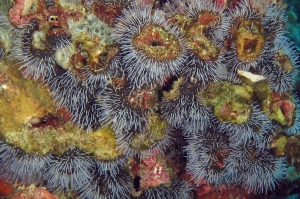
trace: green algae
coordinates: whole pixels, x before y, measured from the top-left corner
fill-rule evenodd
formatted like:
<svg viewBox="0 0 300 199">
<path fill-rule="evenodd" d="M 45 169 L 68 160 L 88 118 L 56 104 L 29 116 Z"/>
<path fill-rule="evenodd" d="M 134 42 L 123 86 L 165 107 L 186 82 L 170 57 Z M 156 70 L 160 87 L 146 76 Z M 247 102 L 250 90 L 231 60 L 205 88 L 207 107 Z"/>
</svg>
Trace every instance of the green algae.
<svg viewBox="0 0 300 199">
<path fill-rule="evenodd" d="M 251 114 L 251 106 L 249 105 L 253 99 L 254 89 L 252 86 L 244 84 L 245 85 L 237 85 L 227 82 L 211 82 L 206 89 L 199 92 L 199 94 L 203 100 L 204 104 L 209 107 L 213 107 L 215 116 L 222 122 L 230 122 L 239 124 L 247 122 Z"/>
<path fill-rule="evenodd" d="M 293 124 L 295 117 L 296 105 L 290 95 L 285 93 L 281 94 L 273 93 L 273 92 L 269 94 L 267 99 L 263 100 L 261 104 L 261 108 L 265 113 L 270 120 L 273 120 L 280 123 L 281 125 L 286 126 L 290 126 Z"/>
<path fill-rule="evenodd" d="M 205 105 L 211 107 L 216 106 L 216 105 L 224 102 L 225 101 L 232 101 L 232 99 L 241 103 L 250 103 L 253 99 L 254 88 L 251 86 L 246 84 L 242 85 L 237 85 L 227 82 L 210 82 L 208 86 L 205 90 L 200 91 L 199 95 L 201 96 Z"/>
<path fill-rule="evenodd" d="M 133 137 L 130 143 L 130 146 L 140 152 L 144 150 L 147 150 L 151 148 L 155 143 L 164 139 L 167 133 L 168 129 L 168 125 L 166 120 L 161 118 L 160 116 L 154 113 L 150 113 L 149 118 L 149 124 L 147 130 L 144 131 L 146 132 L 137 132 Z"/>
</svg>

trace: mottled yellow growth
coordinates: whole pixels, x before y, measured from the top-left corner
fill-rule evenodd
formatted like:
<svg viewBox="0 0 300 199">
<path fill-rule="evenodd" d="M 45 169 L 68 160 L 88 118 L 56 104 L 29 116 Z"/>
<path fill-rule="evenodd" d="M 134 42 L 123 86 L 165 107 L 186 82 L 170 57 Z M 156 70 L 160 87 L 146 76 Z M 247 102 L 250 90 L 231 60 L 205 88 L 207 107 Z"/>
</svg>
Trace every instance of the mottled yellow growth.
<svg viewBox="0 0 300 199">
<path fill-rule="evenodd" d="M 239 59 L 243 61 L 251 61 L 256 59 L 263 53 L 265 41 L 263 27 L 261 23 L 259 21 L 242 19 L 236 31 L 236 48 L 237 54 Z"/>
<path fill-rule="evenodd" d="M 288 140 L 286 136 L 282 135 L 280 137 L 276 138 L 271 142 L 270 147 L 273 148 L 274 148 L 275 154 L 277 157 L 280 156 L 284 156 L 285 154 L 285 148 Z"/>
<path fill-rule="evenodd" d="M 149 134 L 145 133 L 136 133 L 132 139 L 130 143 L 130 147 L 133 148 L 138 151 L 141 152 L 141 151 L 149 149 L 153 143 L 154 142 L 151 142 L 148 138 Z"/>
<path fill-rule="evenodd" d="M 76 19 L 80 17 L 85 17 L 87 13 L 87 9 L 82 5 L 80 1 L 74 2 L 76 1 L 72 1 L 72 3 L 65 3 L 69 1 L 67 0 L 66 2 L 63 0 L 62 1 L 58 1 L 60 2 L 62 7 L 63 7 L 64 11 L 71 15 L 71 14 L 75 15 L 76 14 L 79 16 L 74 16 L 75 20 Z"/>
<path fill-rule="evenodd" d="M 163 119 L 158 115 L 154 113 L 150 113 L 148 117 L 149 123 L 148 127 L 145 131 L 145 132 L 140 133 L 136 133 L 130 143 L 130 146 L 138 151 L 141 151 L 149 149 L 155 142 L 159 141 L 164 139 L 166 135 L 168 126 L 167 121 Z"/>
<path fill-rule="evenodd" d="M 202 29 L 198 26 L 194 26 L 196 27 L 192 27 L 187 33 L 188 38 L 189 38 L 188 42 L 189 48 L 193 50 L 198 53 L 199 56 L 204 60 L 208 60 L 212 61 L 217 59 L 219 54 L 219 50 L 215 44 L 202 34 L 198 34 L 201 30 Z"/>
<path fill-rule="evenodd" d="M 217 59 L 219 55 L 219 50 L 215 43 L 205 36 L 205 32 L 209 27 L 213 26 L 217 23 L 218 19 L 218 17 L 213 14 L 209 13 L 203 13 L 198 16 L 197 22 L 196 20 L 189 28 L 186 33 L 187 39 L 187 43 L 190 49 L 194 51 L 204 60 L 212 61 Z"/>
<path fill-rule="evenodd" d="M 261 81 L 254 84 L 255 95 L 255 99 L 259 101 L 260 101 L 264 100 L 268 98 L 271 92 L 271 88 L 270 88 L 268 83 L 265 79 L 264 81 Z"/>
<path fill-rule="evenodd" d="M 282 125 L 286 125 L 288 123 L 285 120 L 285 119 L 284 115 L 280 109 L 276 107 L 272 107 L 272 105 L 270 101 L 268 100 L 264 100 L 262 104 L 262 110 L 266 112 L 268 119 L 274 120 L 282 124 Z M 268 110 L 271 109 L 273 110 Z"/>
<path fill-rule="evenodd" d="M 186 31 L 190 25 L 191 25 L 192 21 L 188 16 L 178 13 L 176 13 L 174 17 L 171 18 L 170 23 L 172 23 L 178 27 L 181 32 L 186 33 Z"/>
<path fill-rule="evenodd" d="M 230 122 L 240 124 L 247 122 L 251 115 L 251 107 L 250 105 L 254 95 L 254 88 L 250 85 L 235 85 L 231 83 L 227 82 L 211 82 L 205 90 L 199 92 L 199 94 L 203 100 L 204 104 L 210 107 L 214 107 L 214 114 L 220 121 L 225 122 Z"/>
<path fill-rule="evenodd" d="M 290 59 L 289 60 L 289 56 L 282 51 L 278 51 L 275 55 L 275 63 L 278 67 L 282 69 L 286 72 L 294 71 L 294 67 Z"/>
<path fill-rule="evenodd" d="M 233 123 L 238 124 L 246 123 L 250 117 L 251 115 L 251 106 L 245 103 L 241 103 L 234 100 L 230 101 L 223 101 L 223 103 L 221 103 L 217 104 L 214 108 L 214 113 L 218 120 L 224 122 L 229 122 Z"/>
<path fill-rule="evenodd" d="M 6 134 L 6 141 L 16 147 L 22 148 L 25 152 L 35 154 L 44 155 L 52 151 L 55 155 L 61 155 L 65 152 L 71 147 L 76 147 L 83 150 L 87 153 L 94 156 L 96 159 L 105 160 L 112 160 L 117 158 L 123 155 L 121 151 L 117 149 L 117 146 L 115 142 L 115 138 L 113 130 L 109 127 L 104 127 L 96 131 L 87 134 L 84 130 L 80 130 L 76 128 L 71 124 L 66 124 L 60 127 L 53 127 L 49 126 L 44 128 L 33 128 L 29 126 L 23 128 L 22 131 L 14 132 L 10 132 Z"/>
<path fill-rule="evenodd" d="M 205 105 L 211 107 L 223 102 L 226 100 L 231 101 L 233 98 L 235 101 L 239 101 L 245 103 L 250 103 L 250 102 L 253 98 L 254 90 L 252 86 L 248 85 L 237 85 L 227 82 L 210 82 L 208 86 L 205 90 L 200 91 L 199 94 L 203 100 Z"/>
<path fill-rule="evenodd" d="M 30 14 L 32 14 L 38 10 L 39 6 L 41 6 L 41 5 L 40 1 L 32 0 L 24 0 L 24 4 L 23 2 L 24 8 L 23 7 L 22 11 L 21 15 L 24 16 Z"/>
<path fill-rule="evenodd" d="M 168 125 L 167 121 L 159 116 L 159 115 L 152 112 L 151 112 L 148 117 L 149 125 L 149 130 L 151 134 L 151 138 L 154 142 L 157 141 L 164 139 L 168 126 Z"/>
<path fill-rule="evenodd" d="M 163 91 L 163 95 L 165 99 L 172 100 L 176 99 L 180 94 L 180 87 L 184 82 L 184 78 L 180 77 L 182 78 L 178 78 L 178 80 L 174 81 L 173 86 L 172 84 L 172 88 L 171 90 L 167 92 L 168 91 Z"/>
<path fill-rule="evenodd" d="M 56 108 L 53 104 L 50 94 L 46 87 L 42 86 L 38 86 L 41 82 L 35 82 L 28 79 L 23 79 L 20 74 L 18 70 L 14 67 L 10 66 L 11 67 L 4 67 L 0 69 L 5 73 L 6 73 L 10 76 L 9 80 L 2 84 L 0 90 L 0 132 L 4 134 L 11 131 L 21 131 L 23 125 L 29 121 L 33 117 L 42 117 L 49 113 L 55 112 Z"/>
<path fill-rule="evenodd" d="M 38 86 L 39 82 L 35 82 L 28 79 L 23 79 L 16 68 L 11 67 L 1 67 L 1 70 L 10 75 L 10 79 L 1 84 L 0 97 L 0 132 L 6 141 L 16 147 L 22 148 L 25 152 L 35 154 L 44 155 L 52 151 L 57 155 L 61 155 L 71 147 L 77 147 L 84 150 L 88 153 L 93 155 L 97 158 L 105 160 L 116 158 L 122 154 L 116 147 L 114 134 L 110 127 L 106 127 L 94 132 L 87 134 L 85 131 L 77 129 L 70 124 L 64 124 L 57 127 L 48 126 L 39 128 L 34 128 L 27 122 L 33 118 L 42 118 L 47 114 L 56 112 L 56 108 L 53 104 L 49 91 L 44 86 Z"/>
<path fill-rule="evenodd" d="M 178 56 L 182 51 L 182 49 L 179 41 L 176 37 L 176 36 L 169 33 L 161 27 L 157 25 L 148 25 L 140 31 L 140 34 L 136 36 L 133 40 L 133 43 L 136 48 L 144 52 L 150 57 L 156 60 L 171 60 L 177 58 Z"/>
<path fill-rule="evenodd" d="M 11 144 L 15 147 L 21 147 L 25 152 L 34 154 L 45 155 L 51 151 L 57 155 L 61 155 L 71 147 L 75 147 L 79 145 L 79 143 L 83 140 L 86 135 L 86 133 L 74 127 L 70 124 L 67 124 L 62 127 L 57 127 L 55 128 L 50 126 L 43 128 L 33 128 L 29 126 L 24 127 L 21 131 L 9 132 L 6 135 L 6 141 Z"/>
<path fill-rule="evenodd" d="M 268 97 L 268 98 L 262 101 L 261 105 L 261 109 L 265 112 L 267 116 L 270 120 L 274 120 L 285 126 L 291 126 L 293 123 L 295 118 L 295 114 L 296 106 L 292 98 L 292 97 L 287 94 L 284 93 L 280 94 L 272 92 Z"/>
<path fill-rule="evenodd" d="M 79 148 L 83 149 L 86 153 L 93 154 L 93 155 L 96 159 L 105 160 L 113 160 L 123 155 L 122 150 L 121 152 L 118 148 L 117 150 L 117 145 L 115 142 L 116 139 L 114 135 L 114 131 L 112 130 L 110 126 L 106 126 L 85 136 L 82 140 L 79 145 Z"/>
<path fill-rule="evenodd" d="M 85 65 L 88 65 L 90 70 L 94 72 L 101 72 L 106 70 L 114 57 L 119 53 L 119 49 L 117 46 L 113 45 L 109 45 L 104 43 L 102 38 L 96 35 L 91 35 L 86 32 L 82 32 L 82 33 L 77 35 L 76 40 L 75 46 L 77 47 L 77 52 L 81 52 L 74 55 L 73 55 L 71 63 L 72 63 L 73 68 L 81 70 Z"/>
</svg>

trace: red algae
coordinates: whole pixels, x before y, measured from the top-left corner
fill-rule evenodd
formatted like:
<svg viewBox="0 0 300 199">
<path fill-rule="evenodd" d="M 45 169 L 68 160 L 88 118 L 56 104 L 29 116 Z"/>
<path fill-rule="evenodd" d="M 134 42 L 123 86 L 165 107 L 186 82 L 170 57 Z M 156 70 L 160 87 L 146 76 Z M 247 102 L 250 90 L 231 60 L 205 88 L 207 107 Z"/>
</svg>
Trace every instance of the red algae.
<svg viewBox="0 0 300 199">
<path fill-rule="evenodd" d="M 196 199 L 251 199 L 254 197 L 254 193 L 243 188 L 239 186 L 236 187 L 232 186 L 221 185 L 220 187 L 216 188 L 215 186 L 208 183 L 205 183 L 204 178 L 197 187 L 193 180 L 191 180 L 191 175 L 186 172 L 181 175 L 181 178 L 185 179 L 193 188 L 194 188 L 195 192 Z"/>
<path fill-rule="evenodd" d="M 273 92 L 270 95 L 269 99 L 263 101 L 262 109 L 263 107 L 263 109 L 266 113 L 269 119 L 272 119 L 277 121 L 286 126 L 291 126 L 293 123 L 295 116 L 296 106 L 295 104 L 289 95 L 285 93 L 281 94 Z"/>
<path fill-rule="evenodd" d="M 104 4 L 100 2 L 96 2 L 92 4 L 92 10 L 95 15 L 101 20 L 108 24 L 109 26 L 113 26 L 115 24 L 117 16 L 118 17 L 121 13 L 122 15 L 122 7 L 117 5 L 104 5 Z"/>
<path fill-rule="evenodd" d="M 8 196 L 13 193 L 13 189 L 12 185 L 8 183 L 4 180 L 1 178 L 0 179 L 0 197 L 3 196 L 3 197 Z"/>
<path fill-rule="evenodd" d="M 45 189 L 36 187 L 26 187 L 28 188 L 19 191 L 15 194 L 13 195 L 11 199 L 25 199 L 23 198 L 30 199 L 60 199 L 57 196 L 52 194 Z"/>
<path fill-rule="evenodd" d="M 15 25 L 20 25 L 28 23 L 31 20 L 36 18 L 35 14 L 37 13 L 32 14 L 26 13 L 26 8 L 25 10 L 26 4 L 26 3 L 28 4 L 29 2 L 25 0 L 15 0 L 15 4 L 14 4 L 13 8 L 10 9 L 9 14 L 9 18 L 11 22 Z M 39 0 L 38 3 L 40 6 L 41 1 L 42 0 Z M 30 1 L 33 2 L 35 1 Z M 25 11 L 25 15 L 24 13 Z"/>
<path fill-rule="evenodd" d="M 155 91 L 151 90 L 142 90 L 138 92 L 129 96 L 128 95 L 128 100 L 134 108 L 140 108 L 144 110 L 145 109 L 153 109 L 157 102 L 157 94 Z"/>
<path fill-rule="evenodd" d="M 198 23 L 199 21 L 201 25 L 210 26 L 215 25 L 218 21 L 218 17 L 216 15 L 208 13 L 203 14 L 199 15 L 198 19 Z"/>
<path fill-rule="evenodd" d="M 151 187 L 157 187 L 161 185 L 162 184 L 166 184 L 170 183 L 170 176 L 167 171 L 166 165 L 163 159 L 161 159 L 159 154 L 158 151 L 154 151 L 151 155 L 143 159 L 138 163 L 137 161 L 133 160 L 131 163 L 131 170 L 134 175 L 136 175 L 140 176 L 140 184 L 139 184 L 141 189 L 148 189 Z"/>
</svg>

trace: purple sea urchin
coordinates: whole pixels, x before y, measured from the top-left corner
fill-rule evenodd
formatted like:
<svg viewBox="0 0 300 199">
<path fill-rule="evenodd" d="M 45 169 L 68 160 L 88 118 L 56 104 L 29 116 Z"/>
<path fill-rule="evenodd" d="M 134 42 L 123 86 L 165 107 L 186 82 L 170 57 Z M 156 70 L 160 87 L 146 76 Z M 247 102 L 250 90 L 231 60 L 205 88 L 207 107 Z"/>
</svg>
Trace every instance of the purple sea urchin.
<svg viewBox="0 0 300 199">
<path fill-rule="evenodd" d="M 95 114 L 96 108 L 95 104 L 96 102 L 95 96 L 92 94 L 84 84 L 84 82 L 79 78 L 71 71 L 65 71 L 64 73 L 49 81 L 49 86 L 52 94 L 56 103 L 60 108 L 64 107 L 70 112 L 71 116 L 71 122 L 80 128 L 85 129 L 89 132 L 98 128 L 101 126 L 97 117 L 97 114 Z"/>
<path fill-rule="evenodd" d="M 282 62 L 279 62 L 281 60 L 279 59 L 277 63 L 276 64 L 280 66 L 285 70 L 292 70 L 296 68 L 299 68 L 300 63 L 299 58 L 299 51 L 295 48 L 293 43 L 290 39 L 283 35 L 281 35 L 277 37 L 275 41 L 275 46 L 276 52 L 280 55 L 278 58 L 284 58 L 284 64 L 282 64 Z"/>
<path fill-rule="evenodd" d="M 4 47 L 0 44 L 0 60 L 4 57 L 5 51 Z"/>
<path fill-rule="evenodd" d="M 216 81 L 220 76 L 220 71 L 223 65 L 222 61 L 225 53 L 221 50 L 221 46 L 223 46 L 228 30 L 229 25 L 227 16 L 223 12 L 224 8 L 210 1 L 204 1 L 191 1 L 172 4 L 169 4 L 174 6 L 175 13 L 170 13 L 172 16 L 170 20 L 172 23 L 177 24 L 186 37 L 187 47 L 190 53 L 187 60 L 188 60 L 182 67 L 180 72 L 197 79 L 202 82 L 203 87 L 205 87 L 208 81 Z"/>
<path fill-rule="evenodd" d="M 6 144 L 0 141 L 0 159 L 1 169 L 0 173 L 2 177 L 3 177 L 10 182 L 16 183 L 33 184 L 37 184 L 41 183 L 42 175 L 42 170 L 47 162 L 49 161 L 50 157 L 49 155 L 45 156 L 45 157 L 37 155 L 30 154 L 26 154 L 26 153 L 19 149 L 14 149 Z"/>
<path fill-rule="evenodd" d="M 269 24 L 261 19 L 260 15 L 259 10 L 253 8 L 251 4 L 246 0 L 242 0 L 235 9 L 229 11 L 230 18 L 231 30 L 235 32 L 232 34 L 233 40 L 232 49 L 228 53 L 228 58 L 231 60 L 230 67 L 233 72 L 239 69 L 248 71 L 251 67 L 255 69 L 262 66 L 267 65 L 269 60 L 272 60 L 272 55 L 274 54 L 273 45 L 274 47 L 275 38 L 271 39 L 267 38 L 273 34 L 266 32 L 265 26 L 266 28 Z"/>
<path fill-rule="evenodd" d="M 58 49 L 62 49 L 68 47 L 72 44 L 72 36 L 70 32 L 68 32 L 68 27 L 66 22 L 64 18 L 64 16 L 58 16 L 52 15 L 48 17 L 48 21 L 49 27 L 46 36 L 45 40 L 46 39 L 50 47 Z"/>
<path fill-rule="evenodd" d="M 253 143 L 256 144 L 256 148 L 259 150 L 269 149 L 270 147 L 271 142 L 272 142 L 279 132 L 279 126 L 275 124 L 271 121 L 267 121 L 263 126 L 263 129 L 259 135 L 258 134 L 257 140 L 253 140 Z"/>
<path fill-rule="evenodd" d="M 177 179 L 173 179 L 171 184 L 170 186 L 162 185 L 161 185 L 157 187 L 152 187 L 148 189 L 143 190 L 142 194 L 137 198 L 141 199 L 175 199 L 179 198 L 184 199 L 189 199 L 191 196 L 191 189 L 187 183 L 185 181 Z"/>
<path fill-rule="evenodd" d="M 108 85 L 112 83 L 112 78 L 117 75 L 117 71 L 120 71 L 122 67 L 121 60 L 122 62 L 122 57 L 120 55 L 120 50 L 119 46 L 113 43 L 111 36 L 112 29 L 109 25 L 104 22 L 100 20 L 93 14 L 88 14 L 85 18 L 78 21 L 74 21 L 70 22 L 71 31 L 74 37 L 73 42 L 74 45 L 69 56 L 69 62 L 66 64 L 68 68 L 72 68 L 81 70 L 81 74 L 82 78 L 87 86 L 92 93 L 96 88 L 100 87 L 104 88 Z"/>
<path fill-rule="evenodd" d="M 172 127 L 177 128 L 184 128 L 186 133 L 193 133 L 199 130 L 205 130 L 210 124 L 211 112 L 209 108 L 205 107 L 201 101 L 201 97 L 197 95 L 197 90 L 198 92 L 201 82 L 196 82 L 199 80 L 192 77 L 186 79 L 182 77 L 173 82 L 173 87 L 169 92 L 163 91 L 163 100 L 161 104 L 161 111 L 164 118 L 170 123 Z"/>
<path fill-rule="evenodd" d="M 124 198 L 129 198 L 130 191 L 132 187 L 130 181 L 129 174 L 123 169 L 121 169 L 115 177 L 109 176 L 110 175 L 96 173 L 93 178 L 90 178 L 83 186 L 79 188 L 79 198 L 84 199 L 90 199 L 88 198 L 98 199 L 107 198 L 105 199 Z"/>
<path fill-rule="evenodd" d="M 116 141 L 120 148 L 126 155 L 130 157 L 136 155 L 139 157 L 144 158 L 150 155 L 155 151 L 162 153 L 171 145 L 172 141 L 172 131 L 165 120 L 164 120 L 159 116 L 155 114 L 151 114 L 148 116 L 150 121 L 146 127 L 144 127 L 142 131 L 125 131 L 117 133 L 116 136 L 117 140 Z"/>
<path fill-rule="evenodd" d="M 131 128 L 138 130 L 141 130 L 144 125 L 146 121 L 145 115 L 140 112 L 139 110 L 135 110 L 131 108 L 130 104 L 126 101 L 122 95 L 117 94 L 114 90 L 110 88 L 111 89 L 106 89 L 100 92 L 98 96 L 99 108 L 100 112 L 102 112 L 100 120 L 105 124 L 111 124 L 112 122 L 112 128 L 116 131 L 123 131 L 127 129 L 127 130 Z"/>
<path fill-rule="evenodd" d="M 208 129 L 208 130 L 201 132 L 194 136 L 187 138 L 188 145 L 183 149 L 186 151 L 188 160 L 186 168 L 188 172 L 192 174 L 192 179 L 198 186 L 203 179 L 208 183 L 218 186 L 225 182 L 224 173 L 225 163 L 229 149 L 228 145 L 229 145 L 228 137 L 222 133 L 212 129 Z"/>
<path fill-rule="evenodd" d="M 183 67 L 182 66 L 181 74 L 185 74 L 184 75 L 195 79 L 200 82 L 200 86 L 198 87 L 204 88 L 207 86 L 208 82 L 212 81 L 214 82 L 220 80 L 220 79 L 225 73 L 225 69 L 221 67 L 222 63 L 223 56 L 224 56 L 221 51 L 220 53 L 217 57 L 216 60 L 203 60 L 195 53 L 191 53 L 189 57 L 189 61 L 185 63 Z"/>
<path fill-rule="evenodd" d="M 263 15 L 262 19 L 263 23 L 265 26 L 267 33 L 273 33 L 272 35 L 268 35 L 272 38 L 276 38 L 281 35 L 285 34 L 285 28 L 287 20 L 286 10 L 285 5 L 274 4 L 272 3 L 266 2 L 266 9 L 261 11 L 261 12 Z"/>
<path fill-rule="evenodd" d="M 43 31 L 38 31 L 38 25 L 36 21 L 33 21 L 28 24 L 23 25 L 22 29 L 18 30 L 16 37 L 14 41 L 14 46 L 12 49 L 12 55 L 15 59 L 19 60 L 20 69 L 24 69 L 23 73 L 25 77 L 32 77 L 33 79 L 37 79 L 41 78 L 42 80 L 47 81 L 54 77 L 54 67 L 56 63 L 54 59 L 54 53 L 55 51 L 44 42 L 44 38 L 45 34 Z"/>
<path fill-rule="evenodd" d="M 108 85 L 112 84 L 112 79 L 119 77 L 118 72 L 120 73 L 119 69 L 121 68 L 121 62 L 122 58 L 120 56 L 116 56 L 116 53 L 118 53 L 118 51 L 115 47 L 115 52 L 110 52 L 113 50 L 106 52 L 104 52 L 98 56 L 101 63 L 95 68 L 93 70 L 90 66 L 84 67 L 84 71 L 83 74 L 85 77 L 85 81 L 90 89 L 94 88 L 94 89 L 99 86 L 102 88 L 106 88 Z"/>
<path fill-rule="evenodd" d="M 86 184 L 93 178 L 93 174 L 96 169 L 96 164 L 93 159 L 93 158 L 84 153 L 83 153 L 76 148 L 72 148 L 66 152 L 60 157 L 52 156 L 43 169 L 43 177 L 46 181 L 46 187 L 50 190 L 73 191 L 77 191 Z"/>
<path fill-rule="evenodd" d="M 150 112 L 150 110 L 155 111 L 156 104 L 158 99 L 157 92 L 153 89 L 141 89 L 134 92 L 130 94 L 128 87 L 121 86 L 124 87 L 115 90 L 109 86 L 107 89 L 104 89 L 98 93 L 97 107 L 101 113 L 100 120 L 104 125 L 111 124 L 113 129 L 117 132 L 123 132 L 131 130 L 136 131 L 142 131 L 143 127 L 147 124 L 147 116 Z"/>
<path fill-rule="evenodd" d="M 57 76 L 56 78 L 49 81 L 49 87 L 51 91 L 54 98 L 55 102 L 58 106 L 59 107 L 68 107 L 68 109 L 76 109 L 77 105 L 88 102 L 88 94 L 87 89 L 86 87 L 82 85 L 82 80 L 70 71 L 64 71 L 63 74 Z M 68 97 L 66 99 L 66 96 L 70 96 Z"/>
<path fill-rule="evenodd" d="M 217 122 L 219 127 L 218 127 L 221 131 L 229 133 L 230 137 L 230 138 L 233 142 L 242 143 L 247 143 L 250 139 L 258 140 L 258 136 L 263 133 L 264 129 L 264 125 L 272 125 L 269 122 L 268 118 L 265 116 L 263 112 L 259 110 L 259 106 L 255 104 L 250 105 L 252 106 L 248 106 L 247 110 L 250 114 L 246 113 L 247 117 L 245 121 L 238 123 L 227 121 L 219 121 Z"/>
<path fill-rule="evenodd" d="M 267 67 L 263 68 L 261 74 L 268 78 L 269 83 L 272 90 L 277 93 L 281 93 L 290 91 L 295 82 L 295 77 L 298 73 L 296 69 L 299 65 L 298 58 L 299 54 L 293 46 L 292 42 L 286 37 L 281 35 L 282 36 L 277 37 L 275 41 L 276 46 L 275 47 L 275 52 L 274 56 L 272 60 L 273 63 Z"/>
<path fill-rule="evenodd" d="M 273 156 L 269 150 L 257 150 L 254 145 L 247 143 L 249 144 L 243 144 L 232 146 L 228 155 L 226 162 L 226 171 L 227 179 L 232 179 L 228 183 L 234 182 L 239 184 L 243 184 L 247 190 L 252 191 L 258 193 L 265 193 L 270 190 L 274 190 L 276 185 L 282 179 L 285 172 L 286 168 L 285 158 L 282 157 L 278 158 Z"/>
<path fill-rule="evenodd" d="M 182 12 L 184 10 L 186 10 L 186 6 L 187 0 L 171 0 L 173 1 L 167 0 L 165 3 L 164 7 L 164 11 L 169 15 L 174 15 L 174 14 Z"/>
<path fill-rule="evenodd" d="M 133 4 L 132 7 L 123 10 L 123 15 L 117 19 L 117 23 L 112 36 L 115 41 L 121 44 L 121 48 L 122 48 L 128 76 L 135 88 L 140 88 L 143 86 L 148 86 L 157 83 L 162 84 L 167 76 L 176 74 L 179 70 L 181 66 L 186 59 L 186 49 L 183 38 L 178 30 L 168 24 L 164 12 L 157 10 L 153 11 L 151 6 L 142 7 L 142 6 Z"/>
<path fill-rule="evenodd" d="M 212 50 L 208 48 L 214 48 L 214 45 L 222 46 L 225 39 L 228 34 L 229 20 L 227 16 L 224 12 L 225 7 L 221 6 L 214 2 L 207 0 L 199 1 L 195 0 L 187 1 L 187 6 L 182 8 L 184 9 L 183 13 L 189 16 L 193 22 L 193 23 L 187 32 L 188 36 L 190 30 L 198 25 L 198 30 L 200 30 L 200 35 L 198 32 L 196 37 L 200 36 L 202 39 L 198 40 L 195 38 L 189 37 L 188 40 L 189 43 L 191 39 L 195 39 L 195 41 L 199 41 L 198 45 L 204 48 L 206 52 Z M 204 54 L 200 52 L 200 57 L 203 58 Z"/>
<path fill-rule="evenodd" d="M 0 26 L 3 28 L 14 29 L 9 20 L 7 16 L 7 13 L 6 13 L 2 11 L 0 13 Z"/>
<path fill-rule="evenodd" d="M 91 132 L 100 128 L 102 125 L 99 120 L 99 117 L 97 117 L 98 114 L 100 115 L 101 113 L 95 114 L 96 111 L 97 113 L 95 102 L 96 104 L 96 99 L 95 99 L 91 96 L 90 95 L 87 102 L 82 101 L 80 107 L 79 105 L 77 106 L 73 109 L 69 109 L 69 111 L 71 115 L 71 122 L 76 126 L 87 131 L 87 132 Z"/>
<path fill-rule="evenodd" d="M 118 157 L 118 158 L 114 160 L 98 160 L 96 161 L 99 174 L 102 175 L 111 175 L 109 176 L 113 177 L 117 176 L 118 173 L 120 173 L 120 167 L 122 167 L 128 162 L 128 158 L 127 156 Z"/>
<path fill-rule="evenodd" d="M 285 71 L 280 68 L 272 66 L 273 67 L 265 68 L 262 71 L 262 75 L 268 78 L 269 83 L 272 90 L 277 93 L 287 92 L 287 91 L 291 90 L 293 83 L 294 85 L 295 79 L 294 81 L 295 76 L 295 72 L 293 71 Z"/>
<path fill-rule="evenodd" d="M 149 133 L 132 133 L 124 132 L 123 134 L 119 134 L 117 137 L 117 141 L 116 141 L 120 147 L 121 150 L 124 150 L 124 152 L 127 156 L 132 157 L 130 156 L 136 155 L 141 158 L 149 156 L 152 152 L 153 151 L 157 150 L 161 153 L 163 153 L 171 143 L 172 138 L 169 134 L 171 133 L 169 132 L 166 133 L 165 137 L 160 140 L 152 140 L 148 141 L 147 139 L 149 135 Z M 138 139 L 141 143 L 138 145 L 136 145 Z"/>
</svg>

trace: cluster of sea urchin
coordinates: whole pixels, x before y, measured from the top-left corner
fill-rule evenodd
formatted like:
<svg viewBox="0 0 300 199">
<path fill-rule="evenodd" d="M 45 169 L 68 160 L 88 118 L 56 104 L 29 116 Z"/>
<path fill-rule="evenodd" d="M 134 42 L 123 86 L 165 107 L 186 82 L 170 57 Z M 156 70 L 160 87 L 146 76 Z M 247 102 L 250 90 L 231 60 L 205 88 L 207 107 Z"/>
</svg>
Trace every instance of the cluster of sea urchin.
<svg viewBox="0 0 300 199">
<path fill-rule="evenodd" d="M 35 3 L 36 9 L 29 11 L 24 8 L 16 11 L 17 2 L 10 11 L 8 19 L 1 13 L 0 25 L 13 31 L 13 46 L 10 50 L 9 59 L 16 60 L 25 78 L 40 79 L 49 88 L 57 106 L 66 109 L 70 115 L 72 124 L 92 134 L 100 129 L 108 128 L 113 132 L 119 153 L 112 158 L 96 159 L 80 150 L 72 146 L 60 156 L 52 154 L 42 157 L 32 157 L 26 154 L 24 164 L 37 164 L 31 174 L 35 180 L 40 172 L 49 189 L 78 192 L 80 198 L 115 198 L 130 197 L 130 178 L 125 171 L 127 160 L 134 157 L 141 162 L 144 158 L 154 157 L 153 153 L 164 154 L 168 147 L 177 143 L 178 131 L 184 135 L 187 143 L 183 150 L 186 154 L 186 171 L 197 186 L 204 182 L 218 187 L 222 185 L 243 185 L 246 190 L 262 193 L 275 189 L 275 185 L 283 178 L 286 166 L 284 157 L 274 157 L 269 145 L 280 128 L 289 135 L 300 133 L 300 104 L 298 99 L 292 95 L 295 74 L 299 63 L 297 59 L 298 53 L 293 47 L 292 42 L 285 37 L 286 19 L 283 7 L 268 3 L 261 7 L 257 1 L 246 0 L 236 1 L 233 7 L 207 0 L 171 0 L 158 6 L 145 1 L 86 1 L 82 4 L 72 6 L 49 1 Z M 190 190 L 186 183 L 178 180 L 176 172 L 172 170 L 161 184 L 148 188 L 137 186 L 136 190 L 145 189 L 138 197 L 143 198 L 188 198 Z M 24 153 L 1 142 L 0 151 L 0 162 L 4 169 L 0 174 L 10 181 L 18 181 L 29 183 L 28 177 L 23 177 L 8 168 L 13 168 L 17 171 L 30 170 L 30 166 L 20 166 L 19 154 Z M 167 167 L 168 163 L 160 164 L 160 169 Z M 131 175 L 141 175 L 134 171 Z"/>
</svg>

